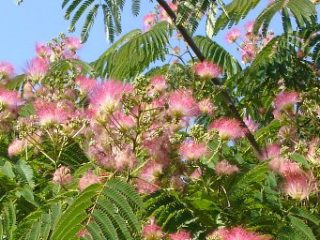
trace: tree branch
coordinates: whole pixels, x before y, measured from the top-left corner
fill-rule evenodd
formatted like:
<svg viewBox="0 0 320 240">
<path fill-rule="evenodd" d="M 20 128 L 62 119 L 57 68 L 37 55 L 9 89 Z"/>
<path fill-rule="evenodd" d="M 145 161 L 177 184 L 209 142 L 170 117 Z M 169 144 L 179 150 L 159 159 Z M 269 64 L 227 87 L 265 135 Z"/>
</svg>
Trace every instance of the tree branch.
<svg viewBox="0 0 320 240">
<path fill-rule="evenodd" d="M 242 127 L 246 129 L 246 137 L 248 141 L 258 156 L 261 156 L 261 150 L 259 146 L 259 145 L 250 131 L 244 122 L 233 101 L 229 94 L 224 90 L 222 90 L 221 93 L 222 98 L 224 102 L 228 107 L 234 118 L 235 118 L 241 123 Z M 206 60 L 205 56 L 203 54 L 187 31 L 181 24 L 175 24 L 176 27 L 183 37 L 185 41 L 189 46 L 201 62 Z M 159 4 L 166 12 L 171 19 L 173 23 L 176 23 L 177 18 L 176 15 L 169 6 L 165 0 L 156 0 Z M 216 79 L 212 79 L 215 85 L 220 85 L 220 82 Z"/>
</svg>

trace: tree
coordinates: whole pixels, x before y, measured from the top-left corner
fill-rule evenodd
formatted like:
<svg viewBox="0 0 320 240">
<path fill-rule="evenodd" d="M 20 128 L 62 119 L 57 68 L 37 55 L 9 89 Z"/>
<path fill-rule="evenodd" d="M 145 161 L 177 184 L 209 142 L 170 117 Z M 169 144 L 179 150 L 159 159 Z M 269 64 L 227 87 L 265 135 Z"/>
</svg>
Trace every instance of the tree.
<svg viewBox="0 0 320 240">
<path fill-rule="evenodd" d="M 318 226 L 320 222 L 318 200 L 320 127 L 319 86 L 319 39 L 316 6 L 308 0 L 273 1 L 257 17 L 255 22 L 246 24 L 245 35 L 235 26 L 226 34 L 226 42 L 238 45 L 243 64 L 211 38 L 221 30 L 239 23 L 260 1 L 235 0 L 228 4 L 210 1 L 157 1 L 156 11 L 144 16 L 145 30 L 134 30 L 121 37 L 95 61 L 89 64 L 78 59 L 77 51 L 81 46 L 80 40 L 62 35 L 50 43 L 36 46 L 37 57 L 31 60 L 23 75 L 15 76 L 13 66 L 5 62 L 0 63 L 1 140 L 0 177 L 1 204 L 0 239 L 172 239 L 284 239 L 316 239 L 320 237 Z M 68 20 L 72 15 L 70 30 L 74 29 L 79 19 L 84 16 L 85 20 L 82 30 L 82 42 L 86 41 L 99 9 L 104 13 L 106 34 L 111 41 L 122 31 L 120 22 L 124 1 L 65 0 L 62 5 Z M 282 17 L 283 33 L 276 37 L 268 28 L 273 17 L 279 11 Z M 194 36 L 202 20 L 206 22 L 206 36 Z M 133 0 L 132 5 L 133 14 L 139 14 L 140 1 Z M 176 40 L 186 45 L 181 48 L 171 47 Z"/>
</svg>

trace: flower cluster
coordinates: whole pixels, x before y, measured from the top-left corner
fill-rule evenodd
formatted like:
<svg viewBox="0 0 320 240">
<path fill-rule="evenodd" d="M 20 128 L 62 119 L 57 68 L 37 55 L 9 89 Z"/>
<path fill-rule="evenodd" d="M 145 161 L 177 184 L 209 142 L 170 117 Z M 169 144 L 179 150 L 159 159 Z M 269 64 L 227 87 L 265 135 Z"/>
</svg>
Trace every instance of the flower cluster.
<svg viewBox="0 0 320 240">
<path fill-rule="evenodd" d="M 143 22 L 145 30 L 149 30 L 153 25 L 160 21 L 166 21 L 171 24 L 172 24 L 172 20 L 171 19 L 168 15 L 166 11 L 160 6 L 158 6 L 155 12 L 151 12 L 145 15 L 143 19 Z M 168 6 L 170 7 L 172 11 L 176 12 L 178 9 L 178 5 L 172 2 L 168 2 Z"/>
<path fill-rule="evenodd" d="M 242 38 L 241 35 L 241 30 L 238 28 L 233 28 L 229 30 L 225 37 L 226 41 L 230 44 L 233 43 L 237 43 L 237 39 L 242 41 L 239 45 L 238 43 L 239 48 L 238 48 L 241 54 L 241 57 L 244 64 L 252 62 L 255 58 L 257 54 L 265 45 L 269 43 L 270 40 L 272 40 L 274 33 L 270 31 L 271 32 L 268 32 L 266 36 L 263 36 L 260 32 L 259 34 L 255 34 L 253 30 L 254 25 L 254 21 L 250 21 L 245 24 L 244 29 L 245 31 Z"/>
</svg>

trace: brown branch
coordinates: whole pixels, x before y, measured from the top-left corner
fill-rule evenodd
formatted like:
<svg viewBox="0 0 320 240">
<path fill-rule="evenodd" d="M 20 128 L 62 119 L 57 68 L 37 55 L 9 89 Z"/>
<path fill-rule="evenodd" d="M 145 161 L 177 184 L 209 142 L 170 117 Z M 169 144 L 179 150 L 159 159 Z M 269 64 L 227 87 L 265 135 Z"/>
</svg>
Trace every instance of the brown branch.
<svg viewBox="0 0 320 240">
<path fill-rule="evenodd" d="M 222 98 L 224 102 L 228 107 L 234 118 L 236 118 L 246 130 L 246 137 L 252 147 L 255 151 L 258 156 L 261 156 L 261 150 L 259 146 L 259 145 L 250 131 L 244 122 L 233 101 L 229 94 L 224 90 L 222 90 L 221 93 Z M 183 37 L 185 41 L 189 46 L 201 62 L 206 60 L 205 56 L 203 54 L 187 31 L 181 24 L 175 24 L 176 27 Z M 169 6 L 165 0 L 156 0 L 159 4 L 166 12 L 171 19 L 173 23 L 176 23 L 177 18 L 176 15 Z M 212 79 L 213 83 L 216 85 L 220 85 L 220 82 L 216 79 Z"/>
</svg>

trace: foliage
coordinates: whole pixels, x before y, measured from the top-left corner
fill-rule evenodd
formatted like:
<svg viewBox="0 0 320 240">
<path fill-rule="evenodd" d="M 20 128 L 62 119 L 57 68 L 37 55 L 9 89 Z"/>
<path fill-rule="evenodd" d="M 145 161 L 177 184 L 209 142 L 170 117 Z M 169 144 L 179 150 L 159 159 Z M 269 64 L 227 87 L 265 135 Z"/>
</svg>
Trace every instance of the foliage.
<svg viewBox="0 0 320 240">
<path fill-rule="evenodd" d="M 246 24 L 244 35 L 238 28 L 230 29 L 225 38 L 228 44 L 234 44 L 240 55 L 231 54 L 228 47 L 210 39 L 222 30 L 237 24 L 258 6 L 260 1 L 234 0 L 226 4 L 222 1 L 193 0 L 166 2 L 158 0 L 159 5 L 171 8 L 170 15 L 161 7 L 155 5 L 155 10 L 144 17 L 144 30 L 133 30 L 114 42 L 98 59 L 89 64 L 80 60 L 77 54 L 81 44 L 79 39 L 62 35 L 48 43 L 36 46 L 36 58 L 31 59 L 22 74 L 15 76 L 12 66 L 6 62 L 0 63 L 0 240 L 27 239 L 44 239 L 51 240 L 76 239 L 189 240 L 236 239 L 240 235 L 244 240 L 273 239 L 281 240 L 302 239 L 314 240 L 320 238 L 319 189 L 320 171 L 319 108 L 320 38 L 315 4 L 307 0 L 272 1 L 256 18 L 255 23 Z M 86 41 L 99 11 L 102 11 L 107 38 L 112 41 L 121 33 L 121 15 L 126 1 L 64 0 L 62 4 L 71 30 L 83 19 L 82 42 Z M 268 28 L 277 13 L 281 14 L 283 33 L 276 36 Z M 132 0 L 132 13 L 139 15 L 141 1 Z M 194 35 L 202 26 L 204 34 Z"/>
</svg>

